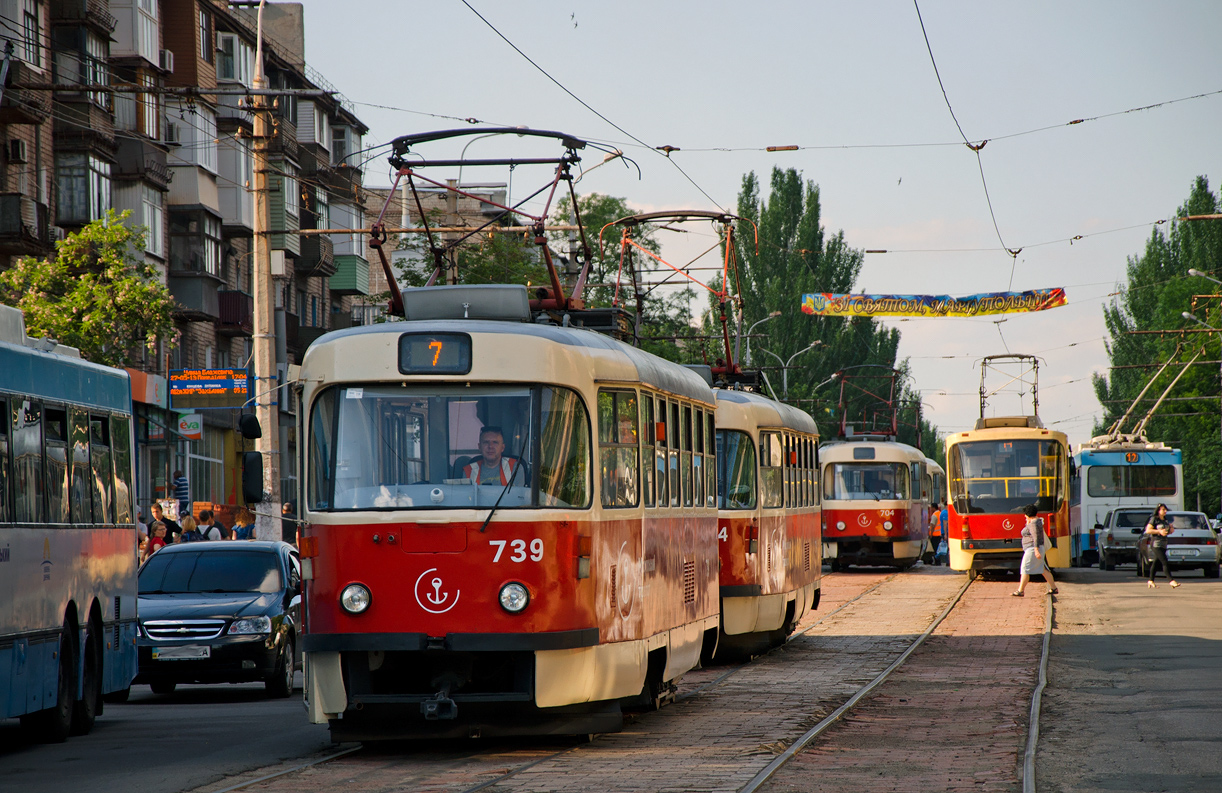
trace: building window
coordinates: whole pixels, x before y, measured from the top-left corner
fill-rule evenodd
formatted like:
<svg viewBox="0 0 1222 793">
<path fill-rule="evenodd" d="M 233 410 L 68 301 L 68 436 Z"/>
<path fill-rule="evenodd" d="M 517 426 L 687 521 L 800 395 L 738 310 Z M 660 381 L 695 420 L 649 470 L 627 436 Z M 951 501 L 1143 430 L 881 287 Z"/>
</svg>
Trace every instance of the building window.
<svg viewBox="0 0 1222 793">
<path fill-rule="evenodd" d="M 253 86 L 253 50 L 249 45 L 235 34 L 225 33 L 218 33 L 218 49 L 217 74 L 218 79 L 238 82 L 249 87 Z"/>
<path fill-rule="evenodd" d="M 296 218 L 299 214 L 300 203 L 299 184 L 295 177 L 295 169 L 286 162 L 283 167 L 283 173 L 281 177 L 281 182 L 283 193 L 286 213 Z"/>
<path fill-rule="evenodd" d="M 193 211 L 171 212 L 170 222 L 171 246 L 170 254 L 172 270 L 206 273 L 220 279 L 221 245 L 221 220 L 202 210 Z"/>
<path fill-rule="evenodd" d="M 159 65 L 159 40 L 158 17 L 158 0 L 137 0 L 135 52 L 140 56 L 154 65 Z"/>
<path fill-rule="evenodd" d="M 95 85 L 109 85 L 108 66 L 109 53 L 107 41 L 92 31 L 85 31 L 85 57 L 82 66 L 82 76 L 84 84 Z M 104 108 L 108 107 L 110 94 L 102 92 L 94 92 L 89 95 L 91 100 L 94 104 Z"/>
<path fill-rule="evenodd" d="M 222 431 L 205 425 L 201 441 L 188 444 L 189 476 L 193 500 L 211 502 L 215 504 L 225 502 L 224 472 L 224 444 Z"/>
<path fill-rule="evenodd" d="M 147 228 L 145 246 L 146 253 L 158 257 L 164 257 L 164 212 L 163 205 L 164 195 L 159 191 L 146 185 L 142 187 L 143 197 L 143 223 Z"/>
<path fill-rule="evenodd" d="M 156 93 L 143 93 L 136 95 L 140 111 L 139 116 L 141 125 L 138 131 L 150 139 L 158 139 L 160 130 L 159 111 L 159 100 Z M 150 74 L 141 74 L 138 79 L 141 86 L 149 88 L 154 88 L 156 84 L 154 76 Z"/>
<path fill-rule="evenodd" d="M 213 63 L 214 59 L 214 51 L 215 45 L 211 34 L 212 26 L 211 13 L 201 9 L 199 12 L 198 32 L 200 45 L 200 56 L 203 61 L 207 63 Z"/>
<path fill-rule="evenodd" d="M 40 11 L 37 0 L 21 0 L 23 36 L 23 60 L 31 66 L 41 68 L 42 64 L 41 59 L 39 12 Z"/>
<path fill-rule="evenodd" d="M 350 131 L 349 127 L 335 126 L 332 129 L 332 142 L 331 147 L 332 163 L 336 165 L 343 164 L 345 159 L 349 154 L 348 143 L 348 138 Z"/>
<path fill-rule="evenodd" d="M 61 223 L 82 224 L 101 218 L 111 206 L 111 165 L 91 154 L 75 153 L 56 155 L 57 221 Z"/>
</svg>

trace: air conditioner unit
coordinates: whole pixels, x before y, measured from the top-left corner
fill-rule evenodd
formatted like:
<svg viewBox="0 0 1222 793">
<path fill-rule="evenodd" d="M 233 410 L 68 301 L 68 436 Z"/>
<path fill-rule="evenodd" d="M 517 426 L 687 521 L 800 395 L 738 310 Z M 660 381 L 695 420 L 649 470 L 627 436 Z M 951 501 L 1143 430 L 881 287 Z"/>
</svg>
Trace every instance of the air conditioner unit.
<svg viewBox="0 0 1222 793">
<path fill-rule="evenodd" d="M 56 226 L 50 226 L 50 233 L 52 242 L 57 242 L 65 239 L 66 233 L 62 227 Z"/>
<path fill-rule="evenodd" d="M 10 163 L 27 163 L 27 144 L 25 140 L 19 139 L 10 139 L 8 149 L 8 159 Z"/>
<path fill-rule="evenodd" d="M 166 127 L 165 142 L 169 144 L 181 144 L 181 130 L 177 122 L 166 121 Z"/>
<path fill-rule="evenodd" d="M 160 68 L 166 71 L 173 72 L 174 70 L 174 54 L 172 50 L 166 49 L 161 49 L 159 53 L 159 62 Z"/>
</svg>

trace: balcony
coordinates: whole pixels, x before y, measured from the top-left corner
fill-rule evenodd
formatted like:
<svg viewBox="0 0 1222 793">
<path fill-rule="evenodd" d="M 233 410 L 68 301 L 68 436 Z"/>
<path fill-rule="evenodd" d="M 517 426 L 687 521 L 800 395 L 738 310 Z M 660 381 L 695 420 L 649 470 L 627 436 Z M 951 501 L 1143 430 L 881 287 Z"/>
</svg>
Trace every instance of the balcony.
<svg viewBox="0 0 1222 793">
<path fill-rule="evenodd" d="M 253 132 L 253 114 L 244 106 L 250 101 L 247 97 L 234 95 L 218 95 L 217 100 L 217 123 L 219 132 L 232 133 L 238 130 L 242 130 L 248 133 Z M 241 86 L 237 83 L 229 84 L 222 81 L 223 85 Z"/>
<path fill-rule="evenodd" d="M 54 245 L 50 235 L 49 213 L 47 205 L 36 201 L 31 197 L 18 193 L 0 193 L 0 253 L 12 255 L 25 255 L 40 256 L 50 252 Z"/>
<path fill-rule="evenodd" d="M 319 338 L 331 330 L 321 327 L 307 327 L 298 328 L 298 338 L 299 354 L 303 355 L 310 345 Z"/>
<path fill-rule="evenodd" d="M 118 144 L 114 177 L 118 180 L 142 180 L 161 190 L 168 190 L 172 175 L 167 163 L 167 154 L 165 150 L 147 140 L 127 138 L 120 138 Z"/>
<path fill-rule="evenodd" d="M 220 319 L 219 298 L 219 282 L 206 274 L 172 270 L 167 279 L 168 288 L 177 305 L 174 312 L 176 318 L 192 321 L 203 321 L 216 322 Z"/>
<path fill-rule="evenodd" d="M 334 295 L 345 296 L 370 294 L 369 279 L 370 266 L 367 260 L 360 256 L 349 254 L 342 254 L 335 257 L 336 269 L 329 281 L 330 292 Z"/>
<path fill-rule="evenodd" d="M 14 88 L 10 86 L 3 89 L 3 98 L 0 104 L 0 124 L 40 124 L 46 119 L 51 109 L 50 92 L 32 91 Z M 41 82 L 45 79 L 33 71 L 21 61 L 10 59 L 9 83 L 16 84 Z"/>
<path fill-rule="evenodd" d="M 109 13 L 107 0 L 52 0 L 51 7 L 51 18 L 53 22 L 73 21 L 86 23 L 92 25 L 100 31 L 109 34 L 113 32 L 117 23 L 117 19 Z"/>
<path fill-rule="evenodd" d="M 300 277 L 331 277 L 337 272 L 332 239 L 323 235 L 303 235 L 300 242 L 301 253 L 295 264 L 296 275 Z"/>
<path fill-rule="evenodd" d="M 279 154 L 297 162 L 300 155 L 299 147 L 296 135 L 296 126 L 290 121 L 277 115 L 274 119 L 275 130 L 272 139 L 269 144 L 269 154 L 273 156 Z"/>
<path fill-rule="evenodd" d="M 229 336 L 251 336 L 253 332 L 253 299 L 251 295 L 237 290 L 219 290 L 218 297 L 219 318 L 216 325 L 216 331 L 218 335 Z"/>
<path fill-rule="evenodd" d="M 298 349 L 299 339 L 299 320 L 297 315 L 286 311 L 281 308 L 276 308 L 276 329 L 277 335 L 282 335 L 286 349 L 290 353 L 299 356 L 302 351 Z"/>
</svg>

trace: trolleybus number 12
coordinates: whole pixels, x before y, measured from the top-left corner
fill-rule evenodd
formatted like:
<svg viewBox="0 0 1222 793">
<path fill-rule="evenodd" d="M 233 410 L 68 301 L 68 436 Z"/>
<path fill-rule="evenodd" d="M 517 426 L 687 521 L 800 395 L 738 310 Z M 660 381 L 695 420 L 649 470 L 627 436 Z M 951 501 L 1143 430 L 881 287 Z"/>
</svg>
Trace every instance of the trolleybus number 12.
<svg viewBox="0 0 1222 793">
<path fill-rule="evenodd" d="M 496 547 L 493 563 L 499 563 L 507 543 L 511 550 L 510 561 L 517 563 L 525 562 L 527 558 L 527 540 L 517 539 L 512 541 L 500 540 L 489 540 L 490 545 Z M 529 541 L 529 559 L 537 562 L 542 560 L 544 551 L 544 543 L 542 539 L 536 538 Z"/>
</svg>

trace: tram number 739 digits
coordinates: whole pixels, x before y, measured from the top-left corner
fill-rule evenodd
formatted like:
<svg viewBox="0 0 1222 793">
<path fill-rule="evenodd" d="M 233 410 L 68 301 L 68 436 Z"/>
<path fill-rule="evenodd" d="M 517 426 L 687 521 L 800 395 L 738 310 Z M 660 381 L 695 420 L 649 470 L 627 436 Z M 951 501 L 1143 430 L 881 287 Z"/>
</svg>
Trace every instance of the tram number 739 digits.
<svg viewBox="0 0 1222 793">
<path fill-rule="evenodd" d="M 490 540 L 489 544 L 497 549 L 492 563 L 499 563 L 507 545 L 510 549 L 509 561 L 520 563 L 526 561 L 528 557 L 527 550 L 527 541 L 522 539 L 516 539 L 511 541 L 501 540 Z M 529 559 L 537 562 L 542 560 L 544 552 L 544 542 L 539 537 L 529 540 Z"/>
</svg>

